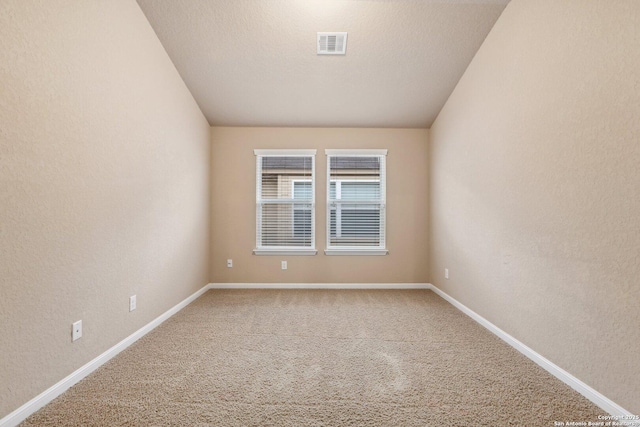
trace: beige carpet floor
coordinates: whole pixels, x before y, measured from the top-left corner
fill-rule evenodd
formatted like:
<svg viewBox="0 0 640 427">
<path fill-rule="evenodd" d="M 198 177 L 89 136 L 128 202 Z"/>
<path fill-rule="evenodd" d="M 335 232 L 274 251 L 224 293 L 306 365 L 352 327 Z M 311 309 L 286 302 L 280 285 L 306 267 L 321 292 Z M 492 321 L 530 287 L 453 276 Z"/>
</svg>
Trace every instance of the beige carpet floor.
<svg viewBox="0 0 640 427">
<path fill-rule="evenodd" d="M 25 426 L 553 426 L 555 421 L 594 421 L 604 412 L 470 319 L 429 290 L 211 290 L 21 424 Z"/>
</svg>

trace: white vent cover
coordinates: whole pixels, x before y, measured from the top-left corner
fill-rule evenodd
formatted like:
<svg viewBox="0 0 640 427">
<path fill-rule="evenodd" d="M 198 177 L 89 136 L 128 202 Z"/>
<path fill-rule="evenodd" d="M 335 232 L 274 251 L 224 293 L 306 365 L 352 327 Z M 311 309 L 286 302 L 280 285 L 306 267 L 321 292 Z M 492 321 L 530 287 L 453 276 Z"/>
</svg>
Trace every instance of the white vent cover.
<svg viewBox="0 0 640 427">
<path fill-rule="evenodd" d="M 344 55 L 346 52 L 347 32 L 317 32 L 317 55 Z"/>
</svg>

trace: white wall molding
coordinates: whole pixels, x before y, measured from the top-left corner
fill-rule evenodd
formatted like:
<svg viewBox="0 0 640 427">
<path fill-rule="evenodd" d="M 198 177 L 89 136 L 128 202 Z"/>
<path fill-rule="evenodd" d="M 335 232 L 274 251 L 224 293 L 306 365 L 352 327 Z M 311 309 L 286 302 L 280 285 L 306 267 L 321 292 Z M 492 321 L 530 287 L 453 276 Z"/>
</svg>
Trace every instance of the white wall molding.
<svg viewBox="0 0 640 427">
<path fill-rule="evenodd" d="M 0 427 L 15 427 L 32 414 L 47 404 L 115 356 L 195 300 L 209 289 L 430 289 L 498 337 L 608 413 L 615 416 L 633 416 L 633 414 L 525 345 L 435 286 L 428 283 L 269 283 L 210 283 L 94 359 L 51 387 L 29 401 L 0 420 Z M 640 423 L 626 425 L 640 427 Z"/>
<path fill-rule="evenodd" d="M 430 289 L 430 285 L 426 283 L 210 283 L 209 286 L 212 289 Z"/>
<path fill-rule="evenodd" d="M 291 283 L 210 283 L 132 334 L 97 357 L 4 417 L 0 421 L 0 427 L 14 427 L 57 397 L 138 340 L 199 297 L 209 289 L 253 289 L 257 288 L 272 289 L 428 289 L 430 285 L 426 283 L 370 284 L 355 284 L 349 283 L 333 284 L 317 283 L 313 284 Z"/>
<path fill-rule="evenodd" d="M 205 286 L 155 319 L 80 368 L 18 408 L 0 420 L 0 427 L 15 427 L 31 415 L 60 395 L 108 361 L 185 307 L 200 296 L 205 292 L 210 289 L 210 284 Z"/>
<path fill-rule="evenodd" d="M 615 416 L 632 416 L 634 415 L 574 376 L 561 368 L 501 329 L 432 284 L 428 284 L 429 288 L 448 302 L 491 332 L 534 362 L 608 413 Z M 632 426 L 640 426 L 640 422 L 625 425 Z M 622 420 L 628 423 L 628 420 Z"/>
</svg>

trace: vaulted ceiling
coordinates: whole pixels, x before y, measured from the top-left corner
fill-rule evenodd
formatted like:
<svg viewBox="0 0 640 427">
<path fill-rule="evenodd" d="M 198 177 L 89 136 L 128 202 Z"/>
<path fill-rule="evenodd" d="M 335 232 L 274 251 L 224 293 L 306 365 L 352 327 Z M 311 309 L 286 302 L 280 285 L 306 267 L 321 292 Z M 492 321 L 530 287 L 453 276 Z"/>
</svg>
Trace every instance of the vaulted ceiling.
<svg viewBox="0 0 640 427">
<path fill-rule="evenodd" d="M 228 126 L 400 127 L 429 128 L 473 57 L 509 0 L 282 0 L 137 0 L 182 77 L 211 125 Z M 316 32 L 348 31 L 347 55 L 316 55 Z"/>
</svg>

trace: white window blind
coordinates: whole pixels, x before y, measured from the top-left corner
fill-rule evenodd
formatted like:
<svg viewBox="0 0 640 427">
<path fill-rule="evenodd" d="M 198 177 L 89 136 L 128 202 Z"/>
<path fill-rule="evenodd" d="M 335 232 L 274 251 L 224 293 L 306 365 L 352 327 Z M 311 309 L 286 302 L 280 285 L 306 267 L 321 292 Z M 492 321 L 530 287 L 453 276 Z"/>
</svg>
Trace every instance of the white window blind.
<svg viewBox="0 0 640 427">
<path fill-rule="evenodd" d="M 278 254 L 311 255 L 316 254 L 315 247 L 314 182 L 315 150 L 255 150 L 256 160 L 256 247 L 253 253 L 259 255 Z"/>
<path fill-rule="evenodd" d="M 387 254 L 385 237 L 386 203 L 386 150 L 327 150 L 327 249 L 325 253 L 329 255 L 383 255 Z"/>
</svg>

